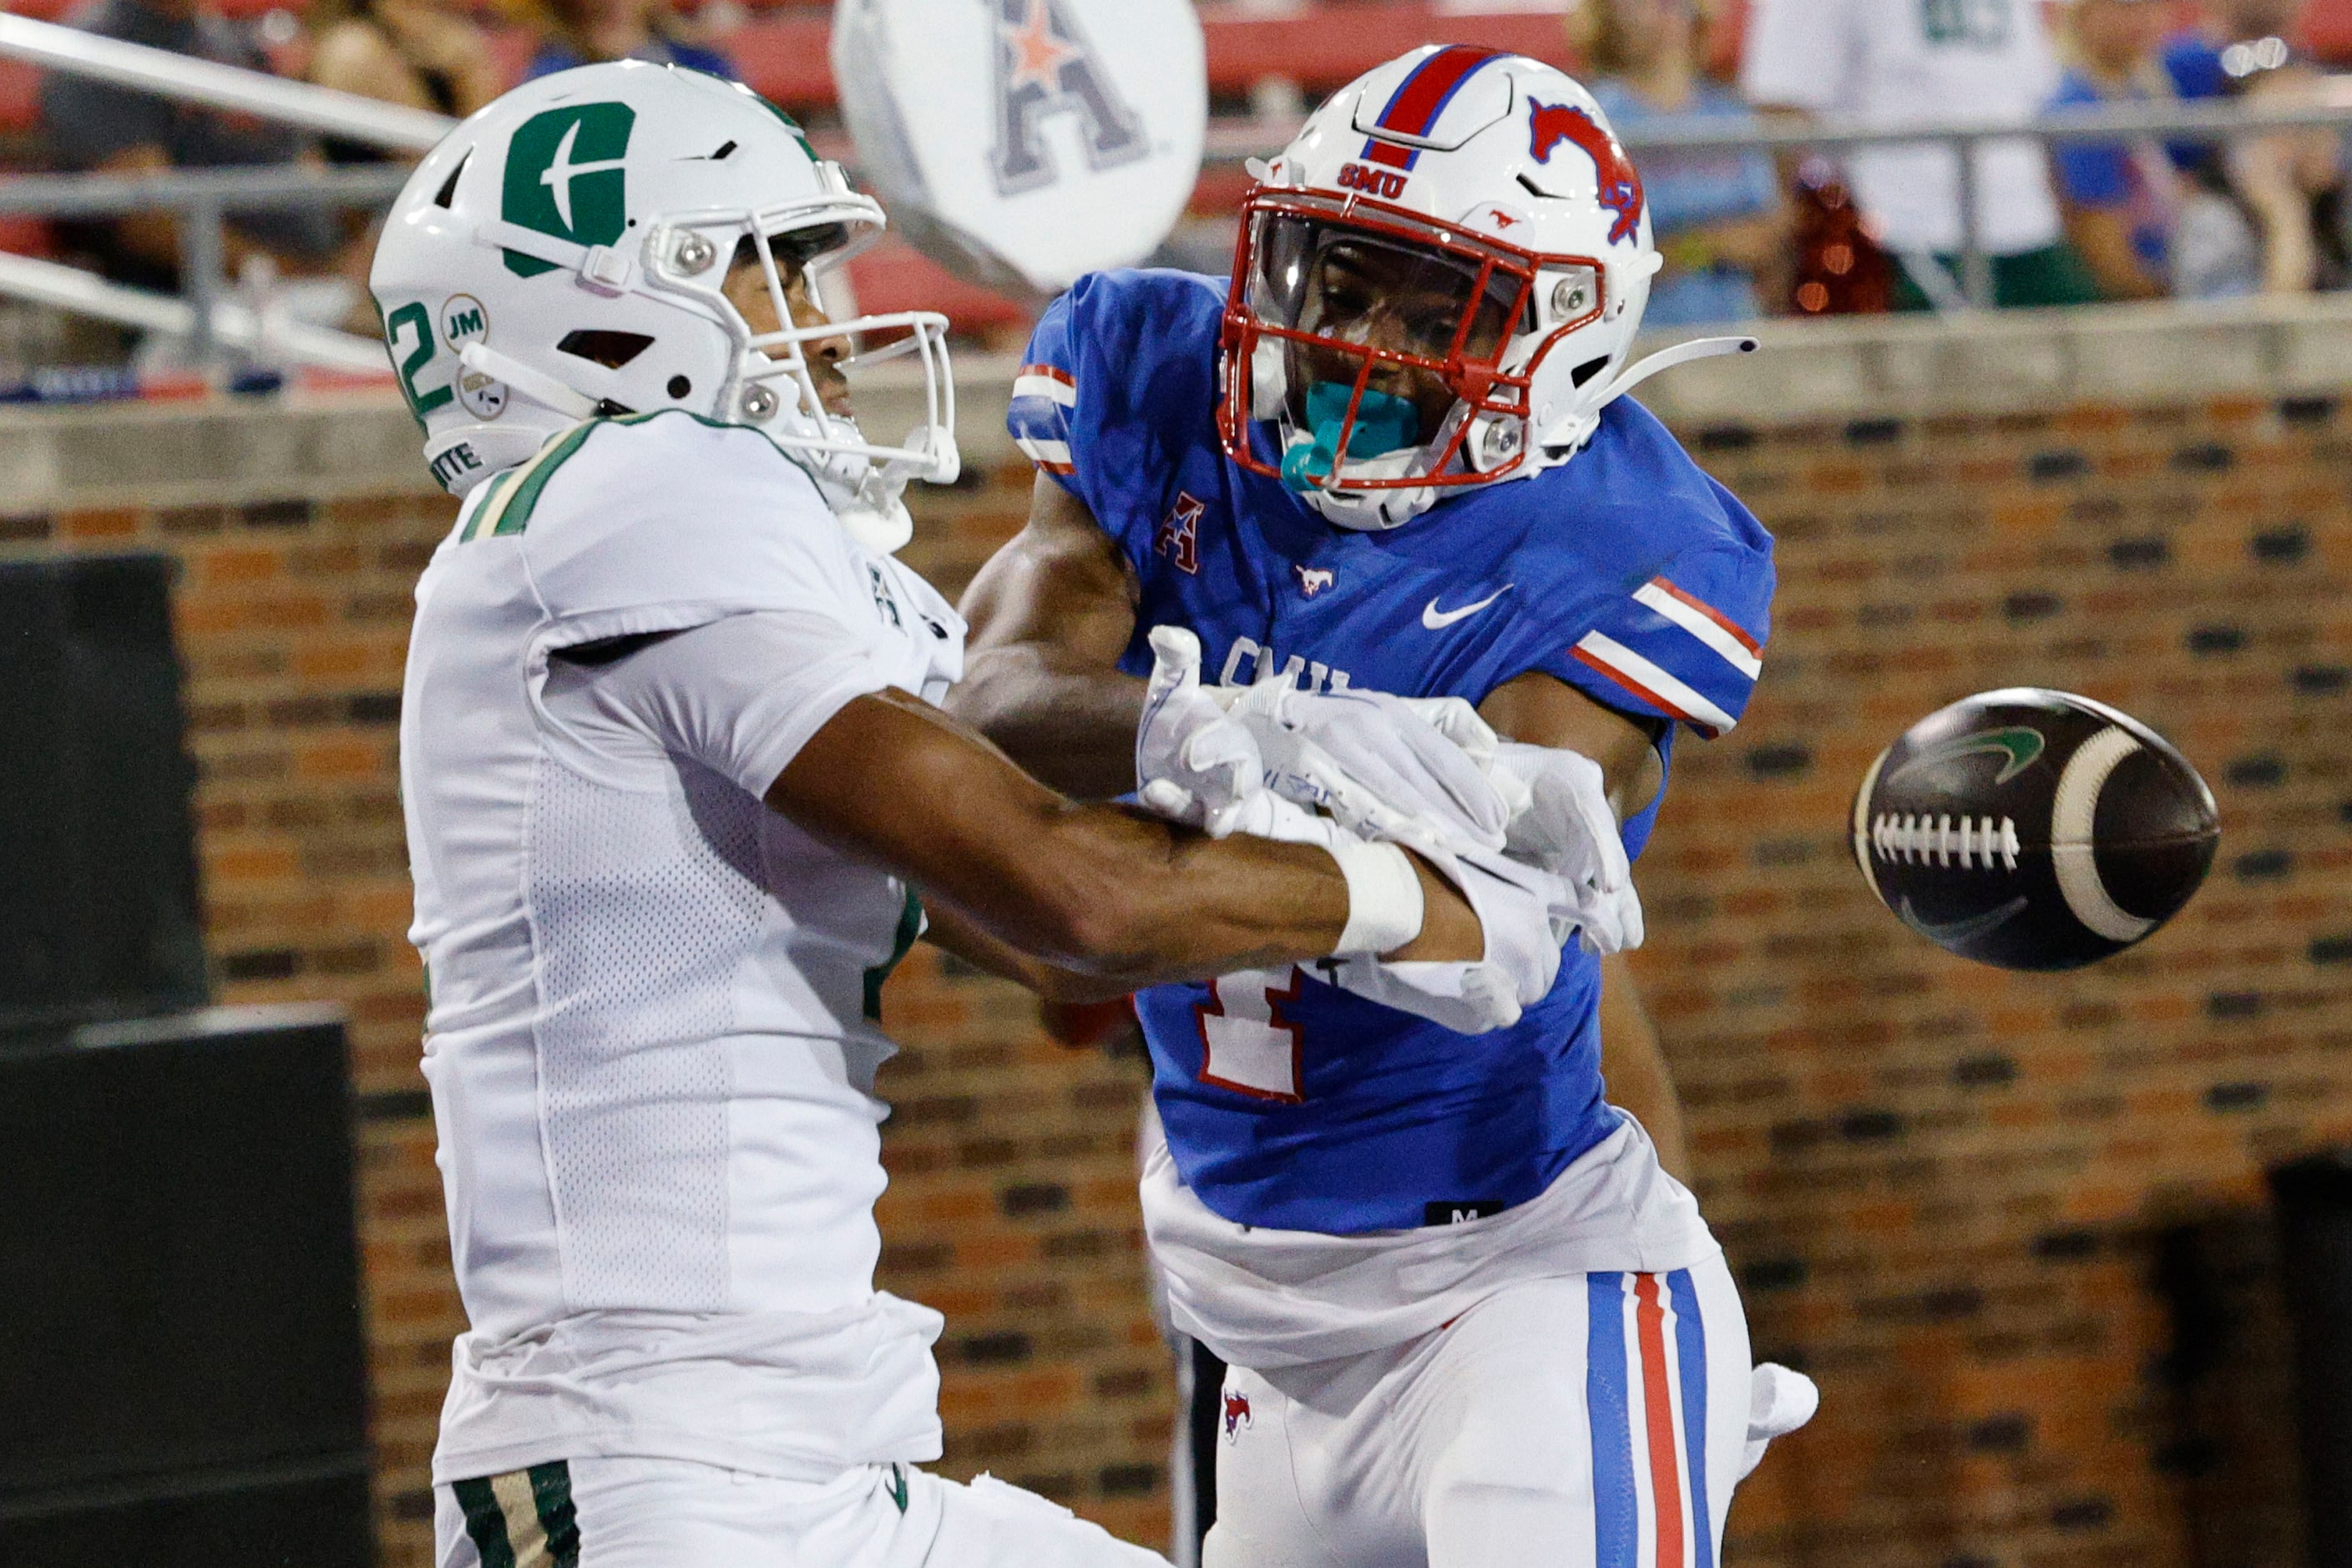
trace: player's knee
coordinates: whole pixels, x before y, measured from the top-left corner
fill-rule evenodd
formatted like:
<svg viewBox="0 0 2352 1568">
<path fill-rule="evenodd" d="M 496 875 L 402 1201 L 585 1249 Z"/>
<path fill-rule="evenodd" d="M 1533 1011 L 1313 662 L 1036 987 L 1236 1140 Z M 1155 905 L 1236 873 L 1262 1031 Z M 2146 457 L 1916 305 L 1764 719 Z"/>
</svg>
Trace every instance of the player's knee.
<svg viewBox="0 0 2352 1568">
<path fill-rule="evenodd" d="M 1424 1525 L 1431 1568 L 1527 1568 L 1576 1560 L 1565 1549 L 1570 1542 L 1591 1537 L 1591 1491 L 1568 1477 L 1497 1479 L 1459 1475 L 1437 1479 L 1424 1500 Z"/>
</svg>

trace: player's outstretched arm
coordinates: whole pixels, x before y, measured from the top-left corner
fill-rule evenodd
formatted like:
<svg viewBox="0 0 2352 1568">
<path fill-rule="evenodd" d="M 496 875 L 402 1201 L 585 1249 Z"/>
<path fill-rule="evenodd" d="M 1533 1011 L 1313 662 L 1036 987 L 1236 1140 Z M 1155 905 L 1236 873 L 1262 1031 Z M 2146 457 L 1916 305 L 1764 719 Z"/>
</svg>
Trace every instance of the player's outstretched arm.
<svg viewBox="0 0 2352 1568">
<path fill-rule="evenodd" d="M 1479 710 L 1500 735 L 1521 742 L 1575 752 L 1600 764 L 1608 806 L 1621 822 L 1644 809 L 1664 784 L 1664 770 L 1655 749 L 1660 727 L 1605 707 L 1551 676 L 1538 672 L 1522 676 L 1491 692 Z M 1683 1113 L 1657 1033 L 1642 1005 L 1632 973 L 1622 953 L 1604 956 L 1600 1024 L 1602 1069 L 1612 1102 L 1632 1112 L 1650 1134 L 1669 1173 L 1687 1180 L 1689 1172 Z"/>
<path fill-rule="evenodd" d="M 992 935 L 971 917 L 934 899 L 926 900 L 923 941 L 952 954 L 979 970 L 1019 984 L 1048 1003 L 1075 1005 L 1117 1001 L 1130 994 L 1132 987 L 1122 980 L 1087 975 L 1033 956 Z"/>
<path fill-rule="evenodd" d="M 1609 805 L 1621 823 L 1643 811 L 1664 787 L 1664 771 L 1656 749 L 1664 726 L 1658 721 L 1633 717 L 1601 704 L 1551 675 L 1530 671 L 1499 686 L 1478 706 L 1478 712 L 1504 740 L 1577 752 L 1601 767 Z"/>
<path fill-rule="evenodd" d="M 1134 633 L 1139 586 L 1125 556 L 1080 500 L 1042 471 L 1036 476 L 1030 522 L 982 568 L 960 606 L 971 627 L 964 677 L 946 699 L 946 710 L 987 736 L 1039 779 L 1082 798 L 1108 798 L 1134 788 L 1134 738 L 1144 703 L 1145 681 L 1116 668 Z"/>
<path fill-rule="evenodd" d="M 768 805 L 810 833 L 909 880 L 1007 946 L 1066 969 L 1133 986 L 1315 961 L 1339 949 L 1352 915 L 1349 883 L 1327 849 L 1240 837 L 1217 841 L 1145 816 L 1069 801 L 1030 778 L 980 736 L 919 700 L 887 691 L 850 700 L 803 745 L 765 795 Z M 1418 936 L 1384 957 L 1463 963 L 1485 955 L 1485 932 L 1468 903 L 1418 859 L 1411 860 L 1424 911 Z"/>
</svg>

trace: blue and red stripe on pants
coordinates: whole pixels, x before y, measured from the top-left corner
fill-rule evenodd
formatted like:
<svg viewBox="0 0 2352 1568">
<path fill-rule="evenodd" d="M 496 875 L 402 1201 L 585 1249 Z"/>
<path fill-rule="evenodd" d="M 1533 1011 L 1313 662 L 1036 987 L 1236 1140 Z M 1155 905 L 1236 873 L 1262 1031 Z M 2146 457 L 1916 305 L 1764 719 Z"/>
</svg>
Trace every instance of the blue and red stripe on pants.
<svg viewBox="0 0 2352 1568">
<path fill-rule="evenodd" d="M 1591 1430 L 1597 1568 L 1715 1568 L 1706 1477 L 1707 1385 L 1705 1332 L 1691 1274 L 1681 1269 L 1669 1274 L 1599 1272 L 1587 1276 L 1590 1302 L 1587 1394 Z"/>
</svg>

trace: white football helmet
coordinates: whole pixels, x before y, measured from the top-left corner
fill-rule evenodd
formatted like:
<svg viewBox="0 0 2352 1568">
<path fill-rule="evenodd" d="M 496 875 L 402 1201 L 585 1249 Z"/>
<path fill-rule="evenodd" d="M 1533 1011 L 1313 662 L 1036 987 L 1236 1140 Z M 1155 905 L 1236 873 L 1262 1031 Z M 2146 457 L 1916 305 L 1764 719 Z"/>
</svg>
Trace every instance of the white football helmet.
<svg viewBox="0 0 2352 1568">
<path fill-rule="evenodd" d="M 1271 164 L 1253 164 L 1223 331 L 1222 431 L 1227 454 L 1248 469 L 1277 476 L 1335 524 L 1370 531 L 1402 525 L 1453 489 L 1528 476 L 1568 460 L 1595 432 L 1602 406 L 1657 369 L 1707 353 L 1753 349 L 1750 338 L 1687 343 L 1624 370 L 1660 260 L 1640 177 L 1591 93 L 1566 74 L 1528 58 L 1458 45 L 1424 47 L 1370 72 L 1334 95 Z"/>
<path fill-rule="evenodd" d="M 870 244 L 886 224 L 879 204 L 853 191 L 838 164 L 818 159 L 794 121 L 748 89 L 681 68 L 626 61 L 567 69 L 518 87 L 461 123 L 419 165 L 387 217 L 370 275 L 397 376 L 426 436 L 425 455 L 437 479 L 455 494 L 534 454 L 549 436 L 597 415 L 675 408 L 763 431 L 810 471 L 846 527 L 877 548 L 897 549 L 912 528 L 899 495 L 910 477 L 945 483 L 959 472 L 945 317 L 926 311 L 873 315 L 813 328 L 795 326 L 784 298 L 787 262 L 818 274 Z M 826 414 L 803 345 L 828 337 L 898 331 L 905 337 L 844 367 L 913 353 L 927 381 L 927 419 L 896 447 L 869 443 L 853 421 Z M 721 289 L 741 246 L 759 257 L 782 330 L 756 335 Z"/>
</svg>

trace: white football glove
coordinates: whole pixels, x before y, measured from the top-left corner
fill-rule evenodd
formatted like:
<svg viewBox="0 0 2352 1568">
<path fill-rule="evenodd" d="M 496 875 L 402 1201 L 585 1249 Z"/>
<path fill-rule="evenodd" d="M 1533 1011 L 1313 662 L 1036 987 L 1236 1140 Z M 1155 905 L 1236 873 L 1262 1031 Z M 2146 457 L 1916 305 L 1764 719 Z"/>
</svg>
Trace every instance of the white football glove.
<svg viewBox="0 0 2352 1568">
<path fill-rule="evenodd" d="M 1638 947 L 1645 937 L 1644 922 L 1618 821 L 1607 796 L 1602 769 L 1576 752 L 1503 741 L 1496 745 L 1494 773 L 1514 779 L 1528 803 L 1508 824 L 1505 846 L 1511 858 L 1549 870 L 1567 883 L 1574 900 L 1573 922 L 1587 951 L 1601 954 Z"/>
<path fill-rule="evenodd" d="M 1266 788 L 1262 753 L 1247 727 L 1227 716 L 1224 706 L 1201 686 L 1201 646 L 1195 634 L 1183 628 L 1162 626 L 1149 634 L 1156 658 L 1135 742 L 1139 800 L 1152 812 L 1221 838 L 1236 832 L 1265 833 L 1287 813 L 1299 811 Z"/>
<path fill-rule="evenodd" d="M 1819 1409 L 1819 1388 L 1808 1376 L 1775 1363 L 1755 1364 L 1751 1373 L 1750 1408 L 1739 1479 L 1745 1479 L 1760 1462 L 1771 1440 L 1803 1427 Z"/>
<path fill-rule="evenodd" d="M 1497 738 L 1470 705 L 1459 699 L 1404 699 L 1385 693 L 1346 689 L 1311 694 L 1277 677 L 1242 689 L 1228 706 L 1231 716 L 1248 729 L 1265 763 L 1267 782 L 1276 792 L 1299 804 L 1325 808 L 1352 831 L 1423 849 L 1504 848 L 1506 825 L 1524 795 L 1511 780 L 1499 784 L 1488 773 Z"/>
<path fill-rule="evenodd" d="M 1526 1009 L 1549 994 L 1556 980 L 1575 904 L 1567 884 L 1554 875 L 1488 850 L 1467 848 L 1453 853 L 1423 853 L 1445 879 L 1460 889 L 1480 920 L 1485 935 L 1484 954 L 1476 963 L 1389 962 L 1360 957 L 1318 964 L 1315 970 L 1340 988 L 1467 1036 L 1514 1026 Z"/>
</svg>

